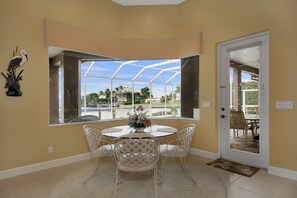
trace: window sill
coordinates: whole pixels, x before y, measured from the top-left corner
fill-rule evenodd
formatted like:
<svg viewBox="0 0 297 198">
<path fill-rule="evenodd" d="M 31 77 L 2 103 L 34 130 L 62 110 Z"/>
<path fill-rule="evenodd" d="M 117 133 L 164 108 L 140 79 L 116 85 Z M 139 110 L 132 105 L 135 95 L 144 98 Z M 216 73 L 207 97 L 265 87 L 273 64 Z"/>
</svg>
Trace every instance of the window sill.
<svg viewBox="0 0 297 198">
<path fill-rule="evenodd" d="M 120 118 L 116 119 L 112 119 L 100 120 L 93 121 L 77 122 L 67 123 L 53 124 L 49 124 L 49 127 L 57 127 L 62 126 L 77 125 L 93 123 L 107 122 L 116 121 L 123 121 L 128 119 L 126 118 Z M 148 119 L 157 120 L 184 120 L 199 121 L 199 119 L 192 118 L 176 117 L 151 117 Z"/>
</svg>

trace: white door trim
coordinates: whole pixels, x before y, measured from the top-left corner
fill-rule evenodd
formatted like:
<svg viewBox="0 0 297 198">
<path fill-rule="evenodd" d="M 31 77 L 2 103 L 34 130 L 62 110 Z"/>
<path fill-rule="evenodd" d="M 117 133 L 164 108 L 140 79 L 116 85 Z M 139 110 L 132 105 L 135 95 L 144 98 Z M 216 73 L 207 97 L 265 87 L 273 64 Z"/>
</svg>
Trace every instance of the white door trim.
<svg viewBox="0 0 297 198">
<path fill-rule="evenodd" d="M 261 160 L 256 160 L 250 165 L 260 166 L 258 167 L 268 168 L 269 162 L 269 32 L 264 32 L 249 36 L 221 43 L 218 44 L 218 82 L 217 86 L 218 90 L 218 105 L 217 109 L 218 121 L 218 138 L 219 152 L 222 157 L 222 147 L 221 140 L 222 142 L 221 123 L 222 120 L 220 116 L 221 114 L 221 80 L 221 65 L 224 63 L 223 50 L 230 49 L 234 50 L 237 47 L 248 46 L 252 45 L 257 42 L 261 44 L 260 51 L 260 57 L 266 57 L 264 58 L 260 58 L 260 67 L 261 67 L 259 79 L 260 99 L 260 118 L 261 134 L 264 133 L 266 138 L 260 138 L 261 144 L 260 150 Z M 238 155 L 238 161 L 245 161 L 244 158 Z"/>
</svg>

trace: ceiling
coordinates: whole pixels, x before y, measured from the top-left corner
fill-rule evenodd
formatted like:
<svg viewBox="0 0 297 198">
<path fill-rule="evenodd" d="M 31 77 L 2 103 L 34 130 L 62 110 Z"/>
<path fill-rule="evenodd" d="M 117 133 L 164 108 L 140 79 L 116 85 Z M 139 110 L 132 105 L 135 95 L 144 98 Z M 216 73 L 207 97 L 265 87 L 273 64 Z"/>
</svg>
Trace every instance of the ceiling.
<svg viewBox="0 0 297 198">
<path fill-rule="evenodd" d="M 134 6 L 151 5 L 176 5 L 181 3 L 187 0 L 111 0 L 114 2 L 124 6 Z"/>
<path fill-rule="evenodd" d="M 259 68 L 259 46 L 255 46 L 257 47 L 252 47 L 243 49 L 230 52 L 230 57 L 231 61 L 232 61 L 246 65 L 251 67 L 258 68 Z"/>
</svg>

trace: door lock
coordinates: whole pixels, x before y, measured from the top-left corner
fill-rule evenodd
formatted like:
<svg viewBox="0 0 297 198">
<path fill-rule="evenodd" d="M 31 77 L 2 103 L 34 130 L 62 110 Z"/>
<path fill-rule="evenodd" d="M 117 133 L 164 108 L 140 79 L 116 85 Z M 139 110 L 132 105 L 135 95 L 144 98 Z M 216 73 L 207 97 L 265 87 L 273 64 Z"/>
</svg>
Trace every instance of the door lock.
<svg viewBox="0 0 297 198">
<path fill-rule="evenodd" d="M 224 118 L 228 116 L 222 115 L 221 114 L 221 118 Z"/>
</svg>

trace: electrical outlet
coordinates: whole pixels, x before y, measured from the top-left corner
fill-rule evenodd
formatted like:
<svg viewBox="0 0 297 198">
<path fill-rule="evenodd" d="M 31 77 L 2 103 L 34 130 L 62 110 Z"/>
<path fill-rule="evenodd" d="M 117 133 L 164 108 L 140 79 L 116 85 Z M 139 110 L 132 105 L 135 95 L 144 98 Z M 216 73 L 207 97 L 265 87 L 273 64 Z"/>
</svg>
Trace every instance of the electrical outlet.
<svg viewBox="0 0 297 198">
<path fill-rule="evenodd" d="M 210 107 L 210 101 L 203 101 L 203 107 Z"/>
<path fill-rule="evenodd" d="M 48 146 L 48 153 L 53 153 L 54 151 L 54 150 L 53 146 Z"/>
</svg>

